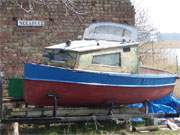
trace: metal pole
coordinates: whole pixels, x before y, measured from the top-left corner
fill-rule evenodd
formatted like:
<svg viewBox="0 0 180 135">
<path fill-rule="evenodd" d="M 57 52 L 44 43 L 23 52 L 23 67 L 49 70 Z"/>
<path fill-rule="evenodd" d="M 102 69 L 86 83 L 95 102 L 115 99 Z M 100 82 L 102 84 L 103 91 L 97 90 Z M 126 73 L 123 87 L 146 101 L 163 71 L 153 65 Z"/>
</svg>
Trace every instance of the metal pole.
<svg viewBox="0 0 180 135">
<path fill-rule="evenodd" d="M 154 42 L 152 40 L 152 63 L 154 67 Z"/>
<path fill-rule="evenodd" d="M 176 56 L 176 73 L 179 77 L 179 66 L 178 68 L 179 65 L 178 60 L 178 56 Z"/>
<path fill-rule="evenodd" d="M 54 106 L 53 113 L 53 117 L 56 117 L 57 116 L 57 112 L 56 109 L 57 111 L 58 102 L 58 98 L 55 94 L 54 99 Z"/>
</svg>

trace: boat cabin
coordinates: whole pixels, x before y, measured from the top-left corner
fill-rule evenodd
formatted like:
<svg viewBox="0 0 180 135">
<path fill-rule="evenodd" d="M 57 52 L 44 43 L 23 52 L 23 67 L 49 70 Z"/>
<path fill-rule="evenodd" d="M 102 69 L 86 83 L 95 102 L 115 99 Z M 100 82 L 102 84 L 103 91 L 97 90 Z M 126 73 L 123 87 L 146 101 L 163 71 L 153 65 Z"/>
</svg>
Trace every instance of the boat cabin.
<svg viewBox="0 0 180 135">
<path fill-rule="evenodd" d="M 68 42 L 50 46 L 45 48 L 44 55 L 44 63 L 55 66 L 80 70 L 100 71 L 103 72 L 116 72 L 133 73 L 137 73 L 138 61 L 138 54 L 137 56 L 138 48 L 138 43 L 136 42 L 137 38 L 137 33 L 136 29 L 130 26 L 118 24 L 110 23 L 96 23 L 90 25 L 85 31 L 84 35 L 83 40 L 71 41 L 66 41 Z"/>
</svg>

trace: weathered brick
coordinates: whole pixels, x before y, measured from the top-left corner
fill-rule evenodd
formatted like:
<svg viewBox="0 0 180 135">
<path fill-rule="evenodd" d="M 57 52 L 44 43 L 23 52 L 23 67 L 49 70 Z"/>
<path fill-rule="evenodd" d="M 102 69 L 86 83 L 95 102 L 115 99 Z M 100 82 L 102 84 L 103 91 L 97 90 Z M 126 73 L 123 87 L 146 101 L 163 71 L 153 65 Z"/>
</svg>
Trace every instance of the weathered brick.
<svg viewBox="0 0 180 135">
<path fill-rule="evenodd" d="M 129 24 L 134 25 L 135 19 L 135 14 L 134 7 L 131 5 L 130 0 L 74 0 L 74 5 L 78 12 L 85 13 L 81 16 L 77 16 L 73 11 L 68 9 L 63 4 L 53 0 L 47 0 L 49 6 L 47 7 L 43 5 L 34 5 L 34 13 L 27 13 L 17 6 L 12 3 L 5 2 L 0 5 L 0 66 L 0 70 L 4 70 L 6 77 L 14 75 L 22 75 L 23 63 L 28 61 L 31 62 L 40 62 L 41 55 L 42 49 L 46 46 L 65 41 L 69 39 L 77 39 L 78 35 L 82 35 L 85 28 L 92 20 L 114 22 L 121 23 L 125 22 Z M 33 20 L 40 20 L 45 21 L 45 26 L 36 28 L 32 27 L 17 27 L 16 22 L 18 19 Z M 25 2 L 23 7 L 28 8 L 27 4 Z"/>
</svg>

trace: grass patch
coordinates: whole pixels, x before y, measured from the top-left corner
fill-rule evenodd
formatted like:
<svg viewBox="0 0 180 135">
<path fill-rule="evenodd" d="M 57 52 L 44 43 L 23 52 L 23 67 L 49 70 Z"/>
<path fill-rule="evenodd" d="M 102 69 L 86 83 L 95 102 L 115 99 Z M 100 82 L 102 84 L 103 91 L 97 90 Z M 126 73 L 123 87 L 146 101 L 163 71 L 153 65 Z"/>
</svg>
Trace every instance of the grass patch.
<svg viewBox="0 0 180 135">
<path fill-rule="evenodd" d="M 158 129 L 158 130 L 151 132 L 144 133 L 132 132 L 128 132 L 122 128 L 118 125 L 114 125 L 113 123 L 108 123 L 103 125 L 103 127 L 98 126 L 98 129 L 96 129 L 94 124 L 90 123 L 89 122 L 86 126 L 85 122 L 80 124 L 75 124 L 70 126 L 70 127 L 67 125 L 55 125 L 48 127 L 50 128 L 44 127 L 32 127 L 26 128 L 28 127 L 22 127 L 20 130 L 20 134 L 25 135 L 63 135 L 67 134 L 74 135 L 178 135 L 180 132 L 180 131 L 164 130 L 163 131 Z"/>
<path fill-rule="evenodd" d="M 87 135 L 108 134 L 106 135 L 113 134 L 122 134 L 126 135 L 127 134 L 126 131 L 123 130 L 124 127 L 121 126 L 116 124 L 115 122 L 107 122 L 105 123 L 100 123 L 96 124 L 92 123 L 81 123 L 69 125 L 64 125 L 56 124 L 49 126 L 51 127 L 39 126 L 22 126 L 20 129 L 20 134 L 27 135 L 47 135 L 52 135 L 69 134 Z"/>
</svg>

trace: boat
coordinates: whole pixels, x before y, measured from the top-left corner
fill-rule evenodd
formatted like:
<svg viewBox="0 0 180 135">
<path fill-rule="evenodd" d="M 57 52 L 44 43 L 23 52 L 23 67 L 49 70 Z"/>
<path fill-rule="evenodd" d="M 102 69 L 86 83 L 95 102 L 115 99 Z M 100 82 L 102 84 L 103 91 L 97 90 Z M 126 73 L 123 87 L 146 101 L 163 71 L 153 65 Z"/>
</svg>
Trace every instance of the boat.
<svg viewBox="0 0 180 135">
<path fill-rule="evenodd" d="M 43 63 L 40 64 L 30 63 L 25 64 L 24 69 L 24 98 L 26 102 L 31 105 L 42 106 L 51 106 L 54 104 L 54 100 L 48 95 L 56 95 L 58 98 L 58 106 L 66 106 L 70 107 L 77 106 L 107 106 L 111 104 L 124 105 L 144 102 L 159 99 L 173 92 L 176 81 L 176 75 L 157 69 L 139 66 L 138 53 L 137 30 L 133 27 L 128 25 L 111 23 L 93 23 L 86 29 L 82 40 L 71 41 L 46 47 L 43 56 Z"/>
</svg>

